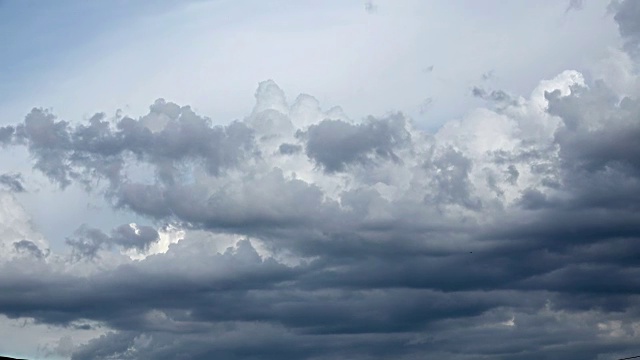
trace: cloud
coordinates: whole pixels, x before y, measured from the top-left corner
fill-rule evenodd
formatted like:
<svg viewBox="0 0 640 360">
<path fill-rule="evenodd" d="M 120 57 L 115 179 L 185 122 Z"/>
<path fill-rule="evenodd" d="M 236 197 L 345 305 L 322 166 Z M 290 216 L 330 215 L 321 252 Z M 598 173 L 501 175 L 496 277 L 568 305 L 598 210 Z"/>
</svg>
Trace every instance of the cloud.
<svg viewBox="0 0 640 360">
<path fill-rule="evenodd" d="M 492 101 L 498 103 L 505 103 L 514 102 L 511 98 L 507 93 L 502 90 L 493 90 L 489 92 L 482 88 L 478 87 L 472 87 L 472 95 L 479 98 Z"/>
<path fill-rule="evenodd" d="M 14 243 L 14 247 L 17 252 L 24 252 L 35 257 L 39 259 L 48 256 L 48 250 L 46 253 L 39 248 L 36 244 L 28 240 L 22 240 Z"/>
<path fill-rule="evenodd" d="M 5 127 L 0 127 L 0 144 L 4 145 L 10 141 L 15 130 L 12 126 L 3 126 Z"/>
<path fill-rule="evenodd" d="M 0 190 L 0 263 L 24 256 L 29 257 L 42 258 L 49 252 L 48 247 L 48 242 L 34 228 L 32 220 L 28 214 L 19 202 L 14 191 L 10 191 Z"/>
<path fill-rule="evenodd" d="M 624 0 L 622 1 L 611 1 L 610 8 L 615 12 L 614 19 L 618 25 L 619 31 L 624 41 L 624 47 L 631 55 L 636 56 L 639 54 L 640 48 L 640 21 L 638 20 L 640 16 L 640 6 L 636 1 L 630 0 Z"/>
<path fill-rule="evenodd" d="M 3 185 L 13 192 L 24 192 L 26 191 L 23 185 L 23 180 L 21 174 L 0 174 L 0 184 Z"/>
<path fill-rule="evenodd" d="M 139 226 L 133 223 L 122 225 L 112 230 L 110 236 L 97 229 L 89 228 L 85 226 L 81 226 L 75 233 L 75 237 L 66 240 L 66 244 L 72 247 L 75 257 L 93 259 L 98 256 L 98 251 L 104 248 L 116 245 L 126 249 L 135 249 L 141 251 L 148 250 L 151 244 L 159 240 L 159 233 L 154 228 L 147 226 Z"/>
<path fill-rule="evenodd" d="M 279 150 L 281 154 L 285 155 L 289 155 L 294 154 L 300 152 L 303 148 L 299 145 L 286 143 L 284 143 L 279 146 Z"/>
<path fill-rule="evenodd" d="M 584 5 L 584 0 L 570 0 L 566 10 L 565 13 L 574 10 L 578 11 L 583 9 Z"/>
<path fill-rule="evenodd" d="M 26 146 L 33 158 L 34 168 L 63 189 L 77 182 L 94 196 L 103 196 L 116 211 L 128 211 L 149 221 L 148 225 L 124 224 L 106 232 L 85 224 L 67 239 L 68 253 L 50 251 L 29 226 L 29 217 L 19 211 L 16 194 L 3 191 L 0 204 L 2 244 L 7 254 L 0 262 L 0 308 L 5 316 L 63 328 L 99 323 L 104 333 L 82 344 L 59 341 L 59 350 L 76 359 L 264 358 L 281 359 L 383 358 L 512 359 L 567 358 L 601 359 L 639 351 L 638 248 L 640 233 L 640 150 L 636 140 L 640 134 L 638 93 L 620 93 L 604 79 L 591 79 L 571 69 L 541 82 L 527 95 L 516 98 L 503 92 L 474 88 L 476 96 L 503 103 L 496 109 L 479 108 L 458 119 L 451 120 L 434 133 L 421 130 L 400 112 L 351 120 L 339 109 L 324 110 L 315 98 L 302 94 L 289 104 L 283 90 L 271 79 L 258 84 L 255 106 L 246 118 L 219 126 L 187 107 L 160 99 L 141 118 L 94 116 L 80 123 L 58 119 L 53 113 L 35 108 L 7 134 L 6 146 Z"/>
<path fill-rule="evenodd" d="M 310 126 L 306 134 L 302 133 L 299 135 L 307 137 L 306 152 L 308 156 L 314 160 L 328 172 L 344 171 L 347 165 L 355 163 L 364 165 L 377 159 L 389 159 L 393 161 L 400 161 L 393 151 L 395 147 L 402 147 L 410 142 L 410 134 L 405 128 L 404 120 L 401 114 L 384 119 L 370 118 L 365 124 L 353 125 L 340 120 L 324 120 L 318 124 Z"/>
<path fill-rule="evenodd" d="M 117 121 L 114 129 L 102 114 L 97 114 L 89 120 L 88 124 L 72 128 L 68 122 L 56 119 L 54 115 L 41 109 L 33 109 L 16 131 L 18 139 L 27 142 L 30 151 L 36 159 L 34 167 L 64 188 L 70 184 L 72 179 L 91 179 L 91 171 L 99 173 L 114 184 L 120 180 L 125 154 L 150 161 L 157 165 L 158 175 L 164 182 L 172 182 L 175 175 L 174 163 L 179 160 L 190 159 L 205 161 L 205 166 L 208 172 L 216 174 L 224 168 L 234 165 L 244 153 L 251 150 L 252 142 L 250 130 L 243 123 L 233 123 L 224 128 L 211 125 L 210 119 L 199 117 L 188 107 L 180 108 L 159 98 L 150 108 L 150 113 L 137 121 L 126 117 Z"/>
<path fill-rule="evenodd" d="M 637 99 L 616 100 L 604 83 L 583 84 L 571 71 L 541 85 L 530 97 L 495 112 L 484 110 L 429 136 L 416 129 L 400 114 L 354 122 L 310 116 L 317 107 L 288 106 L 281 91 L 271 82 L 259 89 L 257 110 L 243 121 L 216 128 L 183 107 L 160 101 L 140 120 L 123 118 L 112 125 L 96 117 L 74 127 L 36 110 L 18 128 L 37 161 L 60 162 L 83 177 L 67 176 L 68 181 L 108 180 L 107 195 L 118 206 L 161 221 L 177 222 L 187 230 L 186 238 L 160 253 L 135 262 L 124 258 L 110 265 L 104 258 L 112 246 L 143 251 L 160 239 L 156 229 L 125 224 L 107 233 L 83 226 L 69 241 L 73 256 L 92 259 L 103 268 L 86 279 L 62 269 L 44 276 L 19 274 L 7 263 L 1 283 L 6 289 L 19 280 L 24 291 L 0 297 L 5 314 L 60 325 L 83 319 L 98 321 L 114 330 L 76 350 L 72 358 L 169 358 L 185 352 L 194 358 L 236 355 L 240 346 L 246 350 L 238 359 L 261 353 L 267 358 L 378 356 L 381 351 L 398 358 L 434 354 L 454 357 L 458 347 L 436 334 L 453 334 L 463 340 L 466 355 L 525 359 L 529 356 L 612 352 L 627 346 L 622 337 L 605 351 L 589 346 L 603 335 L 597 326 L 615 310 L 624 326 L 635 327 L 633 295 L 639 285 L 623 279 L 635 278 L 632 241 L 638 234 L 638 165 L 634 157 Z M 545 350 L 531 336 L 542 329 L 530 314 L 537 314 L 560 330 L 559 315 L 588 317 L 593 330 L 569 329 L 567 335 L 548 339 L 565 350 Z M 228 250 L 219 253 L 206 238 L 189 238 L 190 230 L 241 235 Z M 484 348 L 476 340 L 483 328 L 533 350 L 521 354 L 521 346 Z M 134 182 L 135 173 L 126 173 L 130 162 L 151 166 L 156 177 L 150 183 Z M 67 289 L 53 304 L 44 296 L 29 296 L 55 288 Z M 43 258 L 43 252 L 28 242 L 18 242 L 14 247 Z M 115 157 L 120 164 L 116 174 L 104 170 L 104 162 Z M 58 183 L 59 175 L 44 165 L 38 168 Z M 59 161 L 38 155 L 59 148 Z M 295 266 L 281 262 L 286 253 L 299 259 Z M 284 131 L 270 131 L 264 124 L 285 124 Z M 283 341 L 299 344 L 285 351 L 279 349 Z M 384 346 L 372 347 L 384 336 Z M 204 341 L 214 336 L 227 341 Z M 550 300 L 556 308 L 546 310 Z"/>
</svg>

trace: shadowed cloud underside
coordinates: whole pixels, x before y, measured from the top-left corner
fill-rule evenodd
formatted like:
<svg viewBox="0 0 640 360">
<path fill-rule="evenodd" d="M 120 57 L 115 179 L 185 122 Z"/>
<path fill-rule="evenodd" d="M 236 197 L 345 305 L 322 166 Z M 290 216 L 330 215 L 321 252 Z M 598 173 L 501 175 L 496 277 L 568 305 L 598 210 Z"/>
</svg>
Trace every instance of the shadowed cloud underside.
<svg viewBox="0 0 640 360">
<path fill-rule="evenodd" d="M 68 231 L 64 251 L 51 251 L 48 240 L 38 234 L 18 199 L 37 188 L 24 173 L 0 173 L 0 313 L 10 320 L 30 319 L 33 323 L 98 334 L 80 345 L 65 337 L 43 353 L 77 359 L 424 359 L 613 359 L 640 352 L 640 79 L 637 70 L 640 8 L 628 0 L 611 5 L 620 30 L 623 48 L 614 54 L 627 62 L 624 84 L 608 78 L 594 79 L 570 69 L 542 82 L 525 97 L 474 86 L 471 93 L 488 104 L 446 124 L 434 132 L 424 131 L 400 111 L 353 120 L 338 107 L 327 109 L 311 95 L 301 94 L 291 101 L 272 79 L 259 83 L 255 106 L 245 118 L 220 125 L 189 107 L 158 98 L 143 117 L 95 115 L 83 120 L 58 118 L 53 111 L 35 108 L 21 121 L 0 128 L 2 150 L 23 149 L 29 153 L 33 168 L 63 192 L 77 186 L 112 207 L 146 220 L 146 224 L 127 223 L 105 230 L 84 223 Z M 581 11 L 582 2 L 573 0 L 567 10 Z M 366 9 L 375 17 L 376 4 L 367 1 Z"/>
</svg>

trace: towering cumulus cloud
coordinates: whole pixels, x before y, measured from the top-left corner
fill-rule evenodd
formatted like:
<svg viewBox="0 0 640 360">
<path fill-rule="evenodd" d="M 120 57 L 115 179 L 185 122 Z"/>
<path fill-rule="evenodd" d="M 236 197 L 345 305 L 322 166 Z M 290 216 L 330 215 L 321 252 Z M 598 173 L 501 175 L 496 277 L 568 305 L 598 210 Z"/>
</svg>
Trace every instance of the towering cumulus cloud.
<svg viewBox="0 0 640 360">
<path fill-rule="evenodd" d="M 125 224 L 104 230 L 86 223 L 69 230 L 65 251 L 52 251 L 16 199 L 29 188 L 25 174 L 0 174 L 0 313 L 9 318 L 97 333 L 90 341 L 74 345 L 62 338 L 57 346 L 74 359 L 612 359 L 640 353 L 640 80 L 637 72 L 640 2 L 628 0 L 613 5 L 625 52 L 619 53 L 633 64 L 622 87 L 606 78 L 591 79 L 572 69 L 540 82 L 529 95 L 520 97 L 474 89 L 489 105 L 446 123 L 434 133 L 423 131 L 401 112 L 352 120 L 338 107 L 325 110 L 312 95 L 300 95 L 291 102 L 271 79 L 258 84 L 255 107 L 246 118 L 222 126 L 184 106 L 160 99 L 151 106 L 148 114 L 140 118 L 95 116 L 81 123 L 59 119 L 50 111 L 34 108 L 22 122 L 0 128 L 2 149 L 20 147 L 29 150 L 34 169 L 63 190 L 77 183 L 91 195 L 103 197 L 113 208 L 148 220 L 148 225 Z"/>
</svg>

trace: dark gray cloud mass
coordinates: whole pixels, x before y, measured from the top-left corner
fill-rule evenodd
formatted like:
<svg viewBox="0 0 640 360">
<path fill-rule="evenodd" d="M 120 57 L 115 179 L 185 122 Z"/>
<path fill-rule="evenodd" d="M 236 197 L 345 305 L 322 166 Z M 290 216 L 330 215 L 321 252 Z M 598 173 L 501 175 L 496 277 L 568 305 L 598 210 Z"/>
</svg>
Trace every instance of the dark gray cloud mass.
<svg viewBox="0 0 640 360">
<path fill-rule="evenodd" d="M 240 122 L 232 123 L 225 127 L 211 126 L 211 120 L 198 116 L 188 107 L 179 107 L 175 104 L 159 99 L 150 108 L 150 113 L 144 118 L 136 120 L 127 117 L 116 120 L 115 128 L 105 119 L 103 114 L 96 114 L 86 125 L 82 124 L 72 127 L 68 122 L 56 119 L 54 115 L 41 109 L 33 109 L 27 116 L 24 122 L 17 127 L 15 136 L 17 140 L 26 142 L 31 153 L 35 159 L 34 167 L 42 172 L 62 187 L 68 186 L 73 179 L 87 181 L 97 174 L 116 184 L 123 180 L 121 174 L 126 155 L 155 165 L 158 177 L 165 182 L 172 183 L 176 174 L 176 162 L 187 160 L 201 161 L 208 172 L 218 174 L 222 169 L 233 166 L 251 150 L 252 142 L 250 129 Z M 153 131 L 159 127 L 161 131 Z"/>
<path fill-rule="evenodd" d="M 531 96 L 514 101 L 505 93 L 477 90 L 477 96 L 506 103 L 498 110 L 483 109 L 460 120 L 448 122 L 433 135 L 417 129 L 401 113 L 352 121 L 335 110 L 324 113 L 313 99 L 303 95 L 290 107 L 273 81 L 260 83 L 255 110 L 245 119 L 221 126 L 174 103 L 158 100 L 144 117 L 108 119 L 100 113 L 84 123 L 67 122 L 36 108 L 21 123 L 0 129 L 0 141 L 9 146 L 27 146 L 36 169 L 63 188 L 77 181 L 95 196 L 104 196 L 115 209 L 125 209 L 159 227 L 125 224 L 107 232 L 84 224 L 67 238 L 68 254 L 56 254 L 28 239 L 12 242 L 15 255 L 0 262 L 0 312 L 10 318 L 32 318 L 41 323 L 69 327 L 100 325 L 108 331 L 73 350 L 72 359 L 532 359 L 615 359 L 640 353 L 640 94 L 621 94 L 605 79 L 586 82 L 579 73 L 569 70 L 535 88 Z M 624 40 L 633 37 L 633 0 L 618 4 L 616 17 Z M 180 241 L 167 241 L 161 223 L 181 230 Z"/>
<path fill-rule="evenodd" d="M 384 119 L 368 118 L 364 124 L 353 125 L 340 120 L 324 120 L 318 124 L 310 126 L 306 134 L 307 138 L 306 150 L 308 156 L 324 167 L 327 172 L 344 171 L 346 166 L 353 163 L 365 164 L 374 158 L 391 159 L 395 161 L 400 161 L 393 151 L 395 147 L 405 146 L 410 140 L 410 135 L 405 128 L 404 119 L 400 114 Z"/>
</svg>

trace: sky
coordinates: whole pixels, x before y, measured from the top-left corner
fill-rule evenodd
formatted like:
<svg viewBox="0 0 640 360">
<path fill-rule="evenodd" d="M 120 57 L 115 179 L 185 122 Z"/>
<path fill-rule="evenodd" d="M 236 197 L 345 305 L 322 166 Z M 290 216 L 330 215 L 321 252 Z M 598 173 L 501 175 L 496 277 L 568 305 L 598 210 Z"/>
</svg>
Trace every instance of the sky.
<svg viewBox="0 0 640 360">
<path fill-rule="evenodd" d="M 55 2 L 0 0 L 0 355 L 34 359 L 426 359 L 616 359 L 640 355 L 640 45 L 640 2 L 633 0 L 482 1 L 462 0 L 193 1 L 65 0 Z"/>
</svg>

